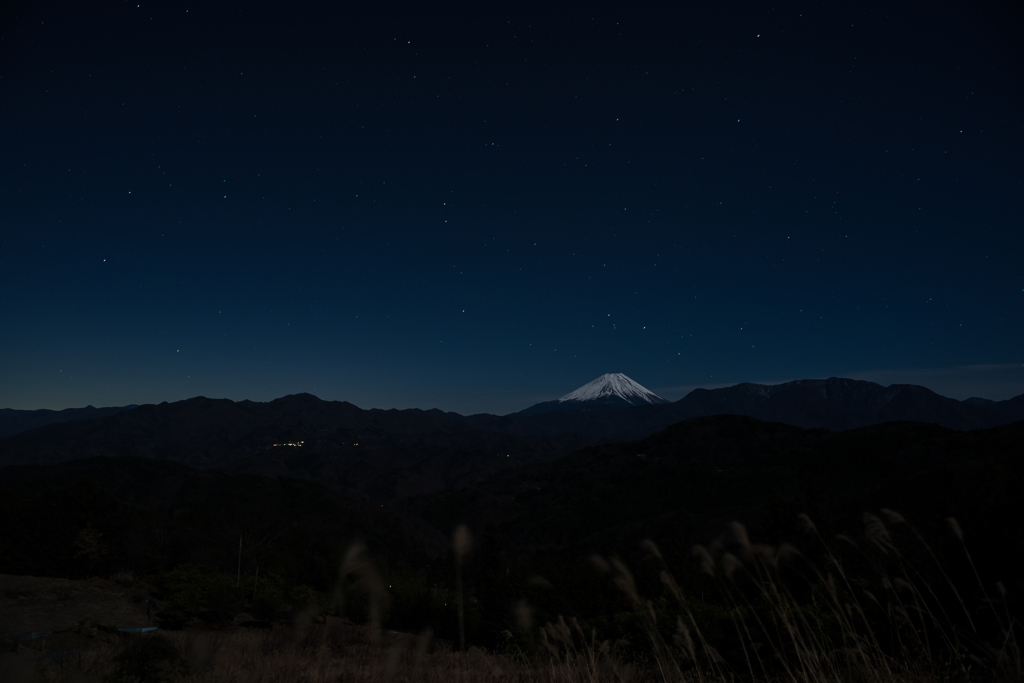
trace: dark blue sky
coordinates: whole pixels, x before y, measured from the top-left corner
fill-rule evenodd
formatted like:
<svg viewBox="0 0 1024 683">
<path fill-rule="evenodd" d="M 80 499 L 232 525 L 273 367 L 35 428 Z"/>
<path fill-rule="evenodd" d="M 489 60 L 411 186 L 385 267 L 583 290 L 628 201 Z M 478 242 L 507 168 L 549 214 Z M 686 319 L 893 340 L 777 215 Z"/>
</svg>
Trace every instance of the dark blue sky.
<svg viewBox="0 0 1024 683">
<path fill-rule="evenodd" d="M 416 407 L 503 414 L 563 394 L 605 372 L 621 372 L 673 400 L 696 386 L 834 376 L 923 384 L 949 396 L 1004 398 L 1024 392 L 1024 164 L 1024 77 L 1020 16 L 1010 3 L 736 4 L 683 12 L 609 3 L 581 10 L 416 7 L 102 0 L 97 2 L 23 2 L 3 11 L 0 61 L 0 407 L 41 408 L 156 402 L 197 396 L 263 400 L 303 391 L 368 407 Z"/>
</svg>

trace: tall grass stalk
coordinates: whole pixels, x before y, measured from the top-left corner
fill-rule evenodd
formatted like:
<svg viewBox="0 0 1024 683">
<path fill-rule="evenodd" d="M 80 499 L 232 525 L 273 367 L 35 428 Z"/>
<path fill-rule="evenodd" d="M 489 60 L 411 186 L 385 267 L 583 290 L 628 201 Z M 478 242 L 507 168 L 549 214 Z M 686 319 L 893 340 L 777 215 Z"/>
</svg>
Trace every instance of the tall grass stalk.
<svg viewBox="0 0 1024 683">
<path fill-rule="evenodd" d="M 463 561 L 470 549 L 472 541 L 471 535 L 466 525 L 458 525 L 453 534 L 452 543 L 455 562 L 457 593 L 458 626 L 459 634 L 459 647 L 461 651 L 465 651 L 465 631 L 464 600 L 463 579 L 462 575 Z"/>
</svg>

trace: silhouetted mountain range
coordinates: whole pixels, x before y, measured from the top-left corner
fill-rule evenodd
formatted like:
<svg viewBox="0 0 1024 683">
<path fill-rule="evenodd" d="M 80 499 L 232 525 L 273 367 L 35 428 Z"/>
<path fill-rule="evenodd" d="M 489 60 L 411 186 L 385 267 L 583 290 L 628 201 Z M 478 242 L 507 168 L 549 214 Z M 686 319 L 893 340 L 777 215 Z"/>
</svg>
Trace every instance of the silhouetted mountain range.
<svg viewBox="0 0 1024 683">
<path fill-rule="evenodd" d="M 800 380 L 777 385 L 742 384 L 715 390 L 696 389 L 673 405 L 688 417 L 699 415 L 736 414 L 808 428 L 843 430 L 894 421 L 926 422 L 958 430 L 976 429 L 996 426 L 1016 419 L 995 409 L 1024 397 L 996 403 L 991 407 L 944 397 L 924 387 L 906 384 L 896 384 L 886 387 L 871 382 L 839 378 L 830 378 L 825 380 Z"/>
<path fill-rule="evenodd" d="M 363 410 L 347 402 L 327 402 L 305 393 L 263 403 L 199 397 L 179 402 L 140 406 L 105 418 L 49 426 L 0 440 L 0 464 L 49 464 L 96 456 L 134 456 L 169 460 L 200 468 L 213 468 L 235 473 L 288 476 L 318 481 L 380 500 L 464 486 L 498 471 L 528 462 L 549 460 L 598 441 L 584 435 L 517 435 L 476 427 L 460 415 L 433 410 Z"/>
<path fill-rule="evenodd" d="M 999 401 L 993 401 L 988 399 L 972 397 L 965 400 L 964 403 L 976 406 L 994 412 L 998 413 L 1014 421 L 1020 420 L 1024 420 L 1024 394 L 1007 400 Z"/>
<path fill-rule="evenodd" d="M 799 534 L 797 514 L 806 513 L 827 530 L 856 527 L 864 510 L 892 506 L 905 513 L 936 513 L 929 523 L 940 524 L 949 514 L 980 524 L 991 518 L 1020 519 L 1017 491 L 1024 473 L 1021 445 L 1024 440 L 1024 422 L 962 433 L 926 423 L 893 422 L 839 432 L 820 429 L 811 430 L 739 416 L 721 415 L 688 419 L 638 441 L 608 443 L 589 447 L 549 463 L 533 464 L 498 474 L 466 490 L 406 502 L 409 507 L 440 529 L 468 519 L 479 529 L 493 524 L 510 545 L 526 550 L 547 547 L 575 547 L 583 558 L 595 551 L 610 553 L 634 552 L 638 539 L 651 538 L 668 546 L 682 535 L 700 539 L 715 535 L 725 523 L 737 518 L 750 525 L 753 534 L 773 543 Z M 1014 531 L 1016 552 L 1024 551 L 1024 536 Z"/>
<path fill-rule="evenodd" d="M 0 439 L 19 433 L 58 423 L 76 422 L 104 417 L 137 407 L 135 404 L 129 406 L 96 408 L 90 405 L 83 408 L 74 408 L 57 411 L 48 409 L 30 410 L 0 409 Z"/>
<path fill-rule="evenodd" d="M 832 378 L 825 380 L 803 380 L 777 385 L 742 384 L 714 390 L 697 389 L 675 403 L 623 406 L 589 403 L 574 410 L 500 416 L 484 414 L 466 416 L 434 410 L 363 410 L 347 402 L 323 401 L 309 394 L 291 395 L 265 403 L 201 398 L 108 411 L 104 416 L 45 426 L 0 440 L 0 465 L 53 463 L 93 456 L 141 456 L 238 473 L 288 476 L 313 480 L 376 499 L 387 500 L 463 487 L 498 472 L 533 463 L 549 462 L 574 451 L 603 442 L 642 439 L 673 424 L 694 417 L 733 414 L 810 429 L 846 430 L 894 421 L 925 422 L 961 431 L 999 426 L 1024 417 L 1024 395 L 1005 401 L 953 400 L 916 385 L 883 386 L 866 381 Z"/>
<path fill-rule="evenodd" d="M 757 543 L 797 542 L 802 559 L 848 550 L 843 570 L 856 577 L 875 572 L 874 556 L 861 555 L 857 533 L 866 512 L 886 517 L 885 541 L 901 538 L 939 586 L 948 571 L 972 582 L 976 576 L 945 519 L 955 516 L 986 586 L 1001 580 L 1012 596 L 1022 591 L 1019 567 L 1024 558 L 1021 487 L 1024 483 L 1024 421 L 986 430 L 958 431 L 922 423 L 894 422 L 845 431 L 809 430 L 732 414 L 689 419 L 637 441 L 598 444 L 553 461 L 497 472 L 472 485 L 381 505 L 291 477 L 257 477 L 197 470 L 178 464 L 138 458 L 93 458 L 51 466 L 8 467 L 0 471 L 0 514 L 15 524 L 0 525 L 0 572 L 58 576 L 110 574 L 126 567 L 151 576 L 186 563 L 201 563 L 234 584 L 239 565 L 248 577 L 256 567 L 330 593 L 349 542 L 361 538 L 385 564 L 398 613 L 427 612 L 440 620 L 449 604 L 442 597 L 433 608 L 427 598 L 454 585 L 447 539 L 454 525 L 468 523 L 476 540 L 464 577 L 496 637 L 506 628 L 514 606 L 525 594 L 547 619 L 569 610 L 589 620 L 599 619 L 620 594 L 601 593 L 609 578 L 592 569 L 593 553 L 622 558 L 649 588 L 660 585 L 661 560 L 654 562 L 639 540 L 652 539 L 687 595 L 714 594 L 716 585 L 691 554 L 692 543 L 709 544 L 713 552 L 744 550 L 722 534 L 728 522 L 740 521 Z M 75 548 L 83 529 L 95 529 L 105 552 L 84 558 Z M 816 534 L 799 521 L 801 512 L 814 521 Z M 538 575 L 558 588 L 545 588 Z"/>
</svg>

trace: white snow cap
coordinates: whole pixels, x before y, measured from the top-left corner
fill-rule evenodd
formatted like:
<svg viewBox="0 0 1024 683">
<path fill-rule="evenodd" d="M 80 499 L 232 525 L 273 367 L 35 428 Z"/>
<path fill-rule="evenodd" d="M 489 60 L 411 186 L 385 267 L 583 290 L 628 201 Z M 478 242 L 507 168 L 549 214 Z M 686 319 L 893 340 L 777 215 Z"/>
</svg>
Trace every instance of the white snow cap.
<svg viewBox="0 0 1024 683">
<path fill-rule="evenodd" d="M 648 403 L 667 403 L 667 401 L 621 373 L 609 373 L 603 375 L 568 394 L 558 399 L 558 403 L 570 401 L 590 401 L 602 398 L 616 396 L 633 405 Z"/>
</svg>

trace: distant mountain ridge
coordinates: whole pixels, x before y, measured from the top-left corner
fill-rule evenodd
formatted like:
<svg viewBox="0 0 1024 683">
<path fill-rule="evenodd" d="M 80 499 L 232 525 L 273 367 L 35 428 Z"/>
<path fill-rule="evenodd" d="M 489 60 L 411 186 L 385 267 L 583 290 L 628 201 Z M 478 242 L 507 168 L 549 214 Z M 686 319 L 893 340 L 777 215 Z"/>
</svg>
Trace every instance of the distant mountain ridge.
<svg viewBox="0 0 1024 683">
<path fill-rule="evenodd" d="M 670 425 L 690 418 L 724 414 L 740 415 L 807 428 L 845 430 L 889 422 L 906 421 L 930 423 L 957 430 L 968 430 L 992 427 L 1015 421 L 1015 409 L 1024 402 L 1024 395 L 1010 400 L 978 405 L 975 399 L 961 401 L 941 396 L 926 388 L 914 385 L 893 385 L 886 387 L 872 382 L 842 378 L 796 380 L 778 385 L 741 384 L 717 389 L 696 389 L 674 403 L 628 407 L 594 404 L 570 410 L 532 414 L 517 413 L 502 417 L 478 415 L 467 418 L 482 427 L 519 434 L 555 434 L 574 432 L 606 440 L 631 440 L 643 438 Z"/>
<path fill-rule="evenodd" d="M 44 426 L 0 439 L 0 465 L 50 464 L 94 456 L 133 456 L 170 460 L 196 467 L 241 473 L 302 478 L 383 501 L 469 486 L 497 472 L 549 461 L 602 442 L 638 440 L 691 418 L 732 414 L 809 429 L 845 430 L 897 421 L 929 423 L 960 431 L 1000 426 L 1024 418 L 1024 395 L 998 402 L 975 399 L 956 401 L 916 385 L 883 386 L 864 381 L 830 377 L 775 385 L 742 384 L 713 390 L 696 389 L 677 402 L 622 406 L 591 400 L 561 402 L 574 408 L 517 413 L 503 416 L 484 414 L 467 416 L 435 410 L 364 410 L 348 402 L 324 401 L 309 394 L 290 395 L 266 403 L 200 398 L 117 410 L 99 417 Z M 599 386 L 587 391 L 600 395 Z"/>
<path fill-rule="evenodd" d="M 32 410 L 0 409 L 0 439 L 19 433 L 57 423 L 75 422 L 104 417 L 137 407 L 133 404 L 125 406 L 96 408 L 90 405 L 83 408 L 71 408 L 57 411 L 46 409 Z"/>
<path fill-rule="evenodd" d="M 1014 421 L 1020 420 L 1024 420 L 1024 394 L 1013 398 L 1001 401 L 994 401 L 987 399 L 974 397 L 966 399 L 965 403 L 993 411 L 1005 416 Z"/>
<path fill-rule="evenodd" d="M 798 380 L 777 385 L 740 384 L 730 387 L 712 390 L 696 389 L 673 405 L 691 416 L 721 414 L 735 414 L 807 428 L 843 430 L 895 421 L 926 422 L 958 430 L 966 430 L 993 427 L 1013 421 L 1010 417 L 990 408 L 942 396 L 924 387 L 906 384 L 896 384 L 886 387 L 871 382 L 841 378 L 831 378 L 823 380 Z"/>
<path fill-rule="evenodd" d="M 99 419 L 51 425 L 0 440 L 0 466 L 57 463 L 98 456 L 154 458 L 182 463 L 194 468 L 222 470 L 231 473 L 302 478 L 379 501 L 467 486 L 498 471 L 531 462 L 544 462 L 598 441 L 581 434 L 535 436 L 494 431 L 471 423 L 461 415 L 434 410 L 363 410 L 347 402 L 325 401 L 309 394 L 293 394 L 267 403 L 198 397 L 178 402 L 144 405 Z"/>
</svg>

